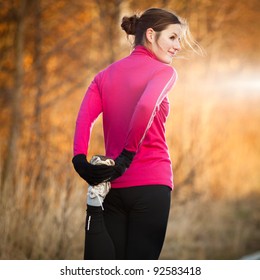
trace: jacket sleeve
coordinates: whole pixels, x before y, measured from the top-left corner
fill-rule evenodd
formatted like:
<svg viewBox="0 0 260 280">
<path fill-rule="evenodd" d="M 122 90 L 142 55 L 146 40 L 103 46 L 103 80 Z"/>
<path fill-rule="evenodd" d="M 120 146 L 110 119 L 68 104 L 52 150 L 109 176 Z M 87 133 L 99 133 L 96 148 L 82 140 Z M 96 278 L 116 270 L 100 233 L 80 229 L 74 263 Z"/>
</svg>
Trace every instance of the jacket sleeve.
<svg viewBox="0 0 260 280">
<path fill-rule="evenodd" d="M 89 87 L 85 95 L 81 104 L 79 112 L 77 117 L 74 138 L 74 143 L 73 150 L 74 156 L 78 154 L 83 154 L 87 155 L 90 138 L 91 133 L 93 125 L 95 121 L 102 111 L 102 104 L 96 77 L 92 82 Z"/>
<path fill-rule="evenodd" d="M 161 103 L 166 96 L 169 91 L 176 81 L 177 75 L 174 69 L 170 67 L 168 67 L 155 73 L 151 80 L 148 83 L 137 105 L 131 120 L 126 140 L 125 149 L 131 152 L 137 152 L 137 151 L 145 136 L 152 123 Z"/>
</svg>

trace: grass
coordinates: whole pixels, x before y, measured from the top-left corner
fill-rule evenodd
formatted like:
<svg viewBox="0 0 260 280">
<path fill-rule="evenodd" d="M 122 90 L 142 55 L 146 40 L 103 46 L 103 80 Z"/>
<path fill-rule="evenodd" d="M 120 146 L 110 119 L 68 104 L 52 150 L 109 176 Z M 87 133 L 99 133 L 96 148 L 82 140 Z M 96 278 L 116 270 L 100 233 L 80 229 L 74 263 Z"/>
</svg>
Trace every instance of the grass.
<svg viewBox="0 0 260 280">
<path fill-rule="evenodd" d="M 239 259 L 244 255 L 252 253 L 259 250 L 260 238 L 260 226 L 259 219 L 260 213 L 259 200 L 260 196 L 259 193 L 252 193 L 251 195 L 237 200 L 224 199 L 218 200 L 210 199 L 203 199 L 199 197 L 190 200 L 181 205 L 177 201 L 173 203 L 166 241 L 164 247 L 161 257 L 163 259 Z"/>
</svg>

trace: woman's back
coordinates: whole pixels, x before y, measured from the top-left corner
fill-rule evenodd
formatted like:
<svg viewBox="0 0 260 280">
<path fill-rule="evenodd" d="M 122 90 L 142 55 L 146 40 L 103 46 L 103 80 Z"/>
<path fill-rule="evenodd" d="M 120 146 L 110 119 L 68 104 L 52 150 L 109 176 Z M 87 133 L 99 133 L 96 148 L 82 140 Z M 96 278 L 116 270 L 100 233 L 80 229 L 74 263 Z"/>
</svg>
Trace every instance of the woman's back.
<svg viewBox="0 0 260 280">
<path fill-rule="evenodd" d="M 137 46 L 131 55 L 113 64 L 97 75 L 95 79 L 101 99 L 103 116 L 105 145 L 106 149 L 106 155 L 112 158 L 116 158 L 125 146 L 131 151 L 137 151 L 136 156 L 131 166 L 131 170 L 127 171 L 124 175 L 112 183 L 112 187 L 123 187 L 125 181 L 129 187 L 129 180 L 132 181 L 133 186 L 142 184 L 162 181 L 162 176 L 164 184 L 166 178 L 171 178 L 171 166 L 164 134 L 164 126 L 169 110 L 168 100 L 166 94 L 176 80 L 176 73 L 173 68 L 157 60 L 152 53 L 142 46 Z M 172 182 L 168 179 L 166 184 L 172 187 Z M 148 169 L 151 174 L 147 174 Z"/>
</svg>

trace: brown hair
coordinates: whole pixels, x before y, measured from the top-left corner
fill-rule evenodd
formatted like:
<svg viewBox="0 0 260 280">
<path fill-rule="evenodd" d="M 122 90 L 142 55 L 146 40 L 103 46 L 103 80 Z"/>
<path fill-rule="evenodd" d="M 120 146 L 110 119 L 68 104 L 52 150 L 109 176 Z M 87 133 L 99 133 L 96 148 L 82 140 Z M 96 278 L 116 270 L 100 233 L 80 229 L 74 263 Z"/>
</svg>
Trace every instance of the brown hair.
<svg viewBox="0 0 260 280">
<path fill-rule="evenodd" d="M 144 43 L 145 36 L 145 33 L 148 28 L 152 28 L 154 31 L 159 32 L 167 28 L 168 25 L 173 24 L 181 24 L 180 19 L 174 14 L 166 10 L 161 9 L 157 8 L 152 8 L 145 11 L 140 17 L 136 15 L 129 17 L 123 17 L 121 26 L 124 31 L 129 35 L 135 35 L 135 41 L 134 46 L 141 45 Z"/>
<path fill-rule="evenodd" d="M 150 8 L 142 13 L 141 15 L 135 15 L 128 17 L 126 16 L 122 18 L 121 28 L 125 31 L 127 35 L 135 35 L 134 46 L 143 45 L 145 41 L 145 33 L 148 28 L 152 28 L 156 32 L 160 32 L 166 29 L 168 25 L 173 24 L 180 24 L 182 28 L 181 43 L 184 48 L 188 47 L 188 48 L 194 50 L 197 54 L 201 54 L 203 51 L 197 42 L 193 39 L 186 21 L 178 16 L 172 12 L 164 9 L 156 8 Z"/>
</svg>

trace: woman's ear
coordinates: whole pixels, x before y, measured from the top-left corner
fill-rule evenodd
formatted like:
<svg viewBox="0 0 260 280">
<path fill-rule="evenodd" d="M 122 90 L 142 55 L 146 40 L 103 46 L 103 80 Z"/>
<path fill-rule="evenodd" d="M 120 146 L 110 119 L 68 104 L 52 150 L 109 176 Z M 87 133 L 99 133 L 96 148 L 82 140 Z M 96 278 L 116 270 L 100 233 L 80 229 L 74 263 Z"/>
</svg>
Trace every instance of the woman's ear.
<svg viewBox="0 0 260 280">
<path fill-rule="evenodd" d="M 146 31 L 146 39 L 149 43 L 153 43 L 155 36 L 155 32 L 152 28 L 148 28 Z"/>
</svg>

